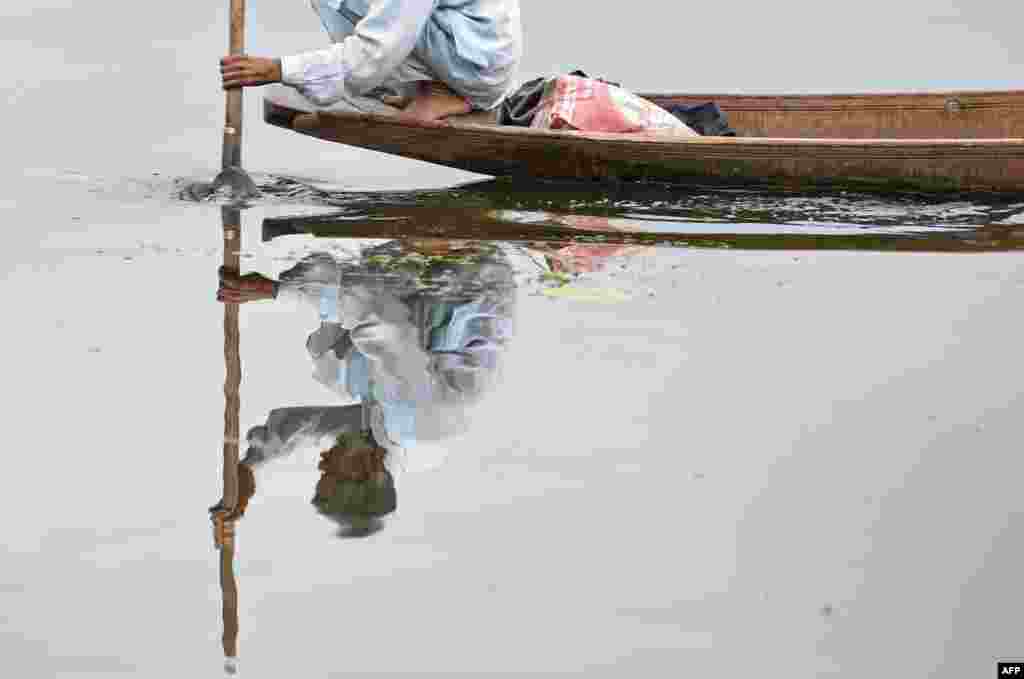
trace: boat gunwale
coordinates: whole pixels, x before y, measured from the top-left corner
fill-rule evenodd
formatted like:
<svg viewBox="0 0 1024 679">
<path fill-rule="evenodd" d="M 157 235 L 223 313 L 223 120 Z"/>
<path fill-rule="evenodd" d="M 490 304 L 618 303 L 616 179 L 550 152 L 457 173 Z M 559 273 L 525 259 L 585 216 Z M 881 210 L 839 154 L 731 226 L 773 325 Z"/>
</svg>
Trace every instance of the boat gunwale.
<svg viewBox="0 0 1024 679">
<path fill-rule="evenodd" d="M 419 121 L 392 115 L 357 112 L 304 110 L 276 100 L 269 94 L 264 100 L 264 118 L 268 123 L 302 133 L 316 135 L 315 130 L 297 130 L 292 126 L 284 125 L 274 114 L 285 113 L 292 122 L 296 116 L 315 114 L 328 120 L 336 119 L 347 124 L 360 124 L 409 130 L 439 131 L 443 130 L 462 131 L 499 137 L 593 141 L 612 146 L 642 144 L 671 146 L 675 148 L 721 147 L 739 149 L 762 147 L 783 148 L 832 148 L 848 150 L 857 149 L 899 149 L 926 150 L 930 148 L 943 153 L 958 149 L 966 151 L 1024 151 L 1024 137 L 978 139 L 970 138 L 923 138 L 919 139 L 885 138 L 866 139 L 862 138 L 740 137 L 721 137 L 707 136 L 685 137 L 647 133 L 608 133 L 571 130 L 554 130 L 525 127 L 451 121 Z"/>
<path fill-rule="evenodd" d="M 728 102 L 729 109 L 748 112 L 826 112 L 899 110 L 906 111 L 945 111 L 950 104 L 964 106 L 963 110 L 972 111 L 1012 108 L 1024 105 L 1024 90 L 963 90 L 923 91 L 870 93 L 862 92 L 840 93 L 784 93 L 780 94 L 708 93 L 671 93 L 659 92 L 641 93 L 637 95 L 655 102 L 691 101 Z"/>
</svg>

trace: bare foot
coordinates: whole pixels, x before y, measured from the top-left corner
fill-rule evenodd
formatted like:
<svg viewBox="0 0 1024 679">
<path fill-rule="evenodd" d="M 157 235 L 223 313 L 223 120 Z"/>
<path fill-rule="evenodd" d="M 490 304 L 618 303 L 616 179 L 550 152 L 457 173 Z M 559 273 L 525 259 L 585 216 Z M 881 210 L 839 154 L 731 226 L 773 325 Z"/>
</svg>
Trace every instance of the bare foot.
<svg viewBox="0 0 1024 679">
<path fill-rule="evenodd" d="M 436 81 L 420 82 L 417 94 L 403 110 L 403 115 L 419 121 L 436 121 L 452 116 L 470 113 L 473 109 L 468 101 L 455 93 L 446 84 Z"/>
<path fill-rule="evenodd" d="M 398 95 L 385 95 L 381 97 L 381 101 L 386 104 L 398 108 L 405 108 L 412 100 L 412 98 Z"/>
</svg>

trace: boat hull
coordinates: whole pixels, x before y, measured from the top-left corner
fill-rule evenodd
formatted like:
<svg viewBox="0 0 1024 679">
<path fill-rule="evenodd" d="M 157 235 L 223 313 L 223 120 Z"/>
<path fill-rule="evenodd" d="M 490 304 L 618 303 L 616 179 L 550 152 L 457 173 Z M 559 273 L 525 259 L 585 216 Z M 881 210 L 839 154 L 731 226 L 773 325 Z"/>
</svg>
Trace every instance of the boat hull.
<svg viewBox="0 0 1024 679">
<path fill-rule="evenodd" d="M 908 138 L 850 138 L 816 138 L 751 136 L 682 138 L 640 134 L 611 134 L 543 130 L 446 121 L 425 123 L 378 115 L 311 111 L 297 106 L 292 98 L 269 96 L 265 99 L 264 112 L 266 122 L 326 140 L 493 176 L 526 176 L 536 178 L 687 184 L 711 183 L 784 185 L 794 187 L 837 187 L 877 191 L 969 192 L 973 191 L 1024 192 L 1024 138 Z M 871 95 L 862 95 L 861 121 L 892 118 L 893 106 L 871 109 Z M 736 127 L 746 135 L 741 97 L 722 103 L 727 112 L 742 122 Z M 654 101 L 683 103 L 706 98 L 651 94 Z M 798 98 L 778 98 L 782 105 L 796 110 Z M 832 108 L 839 117 L 850 118 L 851 106 Z M 1024 112 L 1024 96 L 1012 97 L 1019 110 Z M 924 108 L 926 118 L 934 118 L 934 106 Z M 931 95 L 937 103 L 950 97 Z M 807 97 L 804 109 L 814 111 Z M 771 112 L 756 113 L 764 119 Z M 859 130 L 871 128 L 866 121 Z"/>
</svg>

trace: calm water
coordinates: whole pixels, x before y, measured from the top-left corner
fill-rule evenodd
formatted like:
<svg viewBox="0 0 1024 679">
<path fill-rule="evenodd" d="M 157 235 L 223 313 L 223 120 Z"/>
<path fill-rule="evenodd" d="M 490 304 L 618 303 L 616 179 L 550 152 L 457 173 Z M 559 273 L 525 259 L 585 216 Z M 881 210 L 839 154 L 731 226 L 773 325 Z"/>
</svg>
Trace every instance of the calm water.
<svg viewBox="0 0 1024 679">
<path fill-rule="evenodd" d="M 242 268 L 274 280 L 305 281 L 305 295 L 242 305 L 241 432 L 281 453 L 256 468 L 256 492 L 238 528 L 239 639 L 243 677 L 483 675 L 728 676 L 753 662 L 767 676 L 987 676 L 997 657 L 1024 657 L 1019 622 L 1024 503 L 1019 498 L 1024 272 L 1024 198 L 929 200 L 858 195 L 526 184 L 496 181 L 297 137 L 259 124 L 257 95 L 250 96 L 246 161 L 265 194 L 241 213 Z M 153 6 L 53 1 L 0 10 L 0 52 L 12 68 L 0 204 L 8 226 L 0 260 L 7 322 L 2 367 L 10 464 L 0 483 L 5 530 L 0 577 L 0 670 L 18 677 L 217 676 L 221 671 L 221 591 L 207 508 L 219 498 L 224 404 L 223 309 L 215 300 L 222 252 L 222 206 L 179 200 L 183 185 L 215 174 L 222 109 L 213 65 L 226 39 L 224 11 L 191 1 Z M 525 0 L 529 75 L 582 67 L 639 89 L 782 91 L 1015 87 L 1024 55 L 1015 34 L 1022 9 L 999 3 L 871 3 L 840 10 L 797 1 L 742 9 L 740 22 L 707 8 L 652 7 L 628 15 L 573 0 L 553 7 Z M 325 424 L 354 412 L 328 352 L 312 359 L 310 334 L 335 332 L 320 300 L 324 282 L 341 284 L 346 305 L 409 321 L 402 350 L 381 360 L 413 375 L 418 351 L 442 354 L 458 311 L 475 310 L 461 371 L 437 369 L 446 395 L 389 405 L 388 426 L 406 437 L 390 461 L 398 507 L 372 536 L 351 540 L 310 502 L 323 488 L 318 453 L 333 444 Z M 250 49 L 270 53 L 320 44 L 315 17 L 300 3 L 251 2 Z M 565 49 L 562 35 L 581 24 L 593 34 Z"/>
</svg>

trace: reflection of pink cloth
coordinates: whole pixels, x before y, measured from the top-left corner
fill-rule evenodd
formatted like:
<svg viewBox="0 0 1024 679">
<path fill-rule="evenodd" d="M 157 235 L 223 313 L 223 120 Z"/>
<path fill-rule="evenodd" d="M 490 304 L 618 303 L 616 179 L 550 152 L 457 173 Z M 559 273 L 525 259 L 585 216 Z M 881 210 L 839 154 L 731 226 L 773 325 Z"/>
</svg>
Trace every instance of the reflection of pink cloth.
<svg viewBox="0 0 1024 679">
<path fill-rule="evenodd" d="M 586 273 L 600 271 L 609 259 L 634 253 L 645 248 L 641 246 L 637 246 L 618 244 L 598 245 L 584 244 L 576 244 L 559 249 L 552 255 L 550 264 L 553 271 L 572 273 Z"/>
<path fill-rule="evenodd" d="M 549 129 L 569 129 L 595 132 L 630 133 L 649 131 L 666 132 L 682 136 L 698 136 L 689 127 L 660 107 L 628 91 L 597 80 L 573 76 L 563 76 L 555 79 L 547 85 L 541 108 L 535 116 L 531 127 Z"/>
<path fill-rule="evenodd" d="M 548 262 L 553 272 L 574 273 L 584 273 L 600 271 L 609 258 L 635 254 L 648 249 L 648 246 L 621 244 L 603 244 L 577 243 L 554 249 L 549 249 Z M 560 225 L 573 229 L 612 233 L 634 231 L 637 227 L 625 220 L 593 215 L 553 215 L 549 218 Z"/>
</svg>

